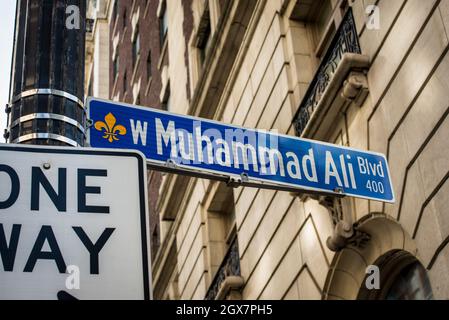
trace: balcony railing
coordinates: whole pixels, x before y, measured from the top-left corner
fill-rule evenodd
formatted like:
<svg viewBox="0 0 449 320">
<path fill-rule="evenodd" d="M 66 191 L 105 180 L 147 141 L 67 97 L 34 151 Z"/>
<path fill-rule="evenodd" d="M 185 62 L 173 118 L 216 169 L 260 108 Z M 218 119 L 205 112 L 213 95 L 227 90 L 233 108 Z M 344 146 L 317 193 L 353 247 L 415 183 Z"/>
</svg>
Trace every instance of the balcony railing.
<svg viewBox="0 0 449 320">
<path fill-rule="evenodd" d="M 347 12 L 322 61 L 307 91 L 293 120 L 294 127 L 297 135 L 301 136 L 309 121 L 313 113 L 318 105 L 336 70 L 345 53 L 354 53 L 361 54 L 360 46 L 351 7 Z"/>
<path fill-rule="evenodd" d="M 205 300 L 215 300 L 218 294 L 222 284 L 228 276 L 241 276 L 240 267 L 240 262 L 237 237 L 232 243 L 219 268 L 212 282 L 206 295 Z"/>
</svg>

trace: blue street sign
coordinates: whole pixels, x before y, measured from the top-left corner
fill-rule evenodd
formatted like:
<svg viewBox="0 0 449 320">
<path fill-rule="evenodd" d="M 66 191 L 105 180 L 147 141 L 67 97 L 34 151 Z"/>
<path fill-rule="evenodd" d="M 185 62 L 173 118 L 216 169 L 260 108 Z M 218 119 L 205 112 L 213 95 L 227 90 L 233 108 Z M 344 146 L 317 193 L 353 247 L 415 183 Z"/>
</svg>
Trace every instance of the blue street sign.
<svg viewBox="0 0 449 320">
<path fill-rule="evenodd" d="M 335 195 L 344 195 L 386 202 L 395 202 L 387 160 L 384 155 L 275 133 L 262 130 L 249 129 L 184 115 L 179 115 L 159 110 L 91 98 L 88 98 L 87 106 L 92 126 L 87 134 L 91 147 L 121 149 L 137 149 L 146 155 L 148 165 L 160 170 L 226 181 L 232 184 L 284 190 Z"/>
</svg>

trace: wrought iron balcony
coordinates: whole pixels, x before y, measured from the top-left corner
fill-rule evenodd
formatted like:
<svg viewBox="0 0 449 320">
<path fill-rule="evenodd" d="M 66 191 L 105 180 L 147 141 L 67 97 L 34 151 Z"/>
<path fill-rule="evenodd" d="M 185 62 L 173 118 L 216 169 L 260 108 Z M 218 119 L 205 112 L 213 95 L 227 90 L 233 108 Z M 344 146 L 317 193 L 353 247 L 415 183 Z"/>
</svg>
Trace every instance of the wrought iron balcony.
<svg viewBox="0 0 449 320">
<path fill-rule="evenodd" d="M 240 266 L 240 262 L 237 237 L 232 243 L 219 268 L 212 282 L 206 295 L 205 300 L 215 300 L 220 290 L 223 283 L 227 277 L 234 276 L 241 276 Z"/>
<path fill-rule="evenodd" d="M 361 54 L 360 46 L 351 7 L 347 12 L 334 37 L 312 81 L 309 86 L 307 91 L 293 120 L 294 127 L 297 135 L 301 136 L 327 88 L 337 68 L 345 53 L 352 53 Z"/>
</svg>

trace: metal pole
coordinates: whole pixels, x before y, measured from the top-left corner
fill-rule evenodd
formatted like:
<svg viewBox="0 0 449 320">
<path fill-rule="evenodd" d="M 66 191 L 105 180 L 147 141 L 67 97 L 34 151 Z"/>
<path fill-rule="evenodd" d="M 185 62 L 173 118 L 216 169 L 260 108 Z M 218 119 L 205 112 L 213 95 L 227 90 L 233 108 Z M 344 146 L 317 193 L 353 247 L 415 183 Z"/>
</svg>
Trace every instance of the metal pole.
<svg viewBox="0 0 449 320">
<path fill-rule="evenodd" d="M 77 146 L 84 146 L 85 138 L 86 113 L 84 107 L 84 88 L 85 26 L 86 0 L 17 0 L 14 42 L 11 76 L 10 102 L 7 108 L 8 118 L 8 131 L 5 136 L 10 143 L 18 143 L 42 145 Z"/>
</svg>

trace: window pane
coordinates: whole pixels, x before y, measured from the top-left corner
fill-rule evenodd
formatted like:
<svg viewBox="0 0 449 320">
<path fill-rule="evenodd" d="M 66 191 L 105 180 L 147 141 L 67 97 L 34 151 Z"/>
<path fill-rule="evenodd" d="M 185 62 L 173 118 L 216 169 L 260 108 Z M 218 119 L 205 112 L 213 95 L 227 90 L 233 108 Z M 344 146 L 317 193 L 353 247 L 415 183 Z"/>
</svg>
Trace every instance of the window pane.
<svg viewBox="0 0 449 320">
<path fill-rule="evenodd" d="M 137 57 L 139 56 L 140 52 L 140 36 L 138 26 L 137 27 L 136 34 L 134 40 L 132 44 L 132 60 L 133 66 L 134 68 L 137 61 Z"/>
<path fill-rule="evenodd" d="M 163 34 L 166 35 L 168 28 L 168 16 L 167 11 L 165 8 L 164 13 L 162 17 L 162 26 Z"/>
<path fill-rule="evenodd" d="M 169 111 L 171 110 L 171 99 L 170 94 L 167 99 L 165 104 L 166 106 L 166 110 Z"/>
<path fill-rule="evenodd" d="M 152 75 L 152 69 L 151 54 L 151 50 L 148 54 L 147 61 L 147 76 L 149 79 Z"/>
<path fill-rule="evenodd" d="M 388 291 L 387 298 L 389 300 L 429 300 L 433 299 L 433 295 L 429 280 L 427 276 L 426 271 L 420 263 L 416 262 L 405 268 L 404 268 L 396 278 L 393 284 Z"/>
<path fill-rule="evenodd" d="M 125 71 L 123 81 L 124 94 L 127 90 L 127 74 Z"/>
<path fill-rule="evenodd" d="M 316 19 L 315 30 L 316 43 L 317 45 L 323 36 L 327 26 L 329 24 L 332 13 L 332 6 L 329 0 L 324 1 L 324 2 L 319 10 L 319 13 Z"/>
<path fill-rule="evenodd" d="M 160 42 L 161 46 L 162 46 L 166 36 L 168 29 L 168 23 L 167 8 L 165 7 L 162 15 L 159 20 L 160 38 Z"/>
</svg>

